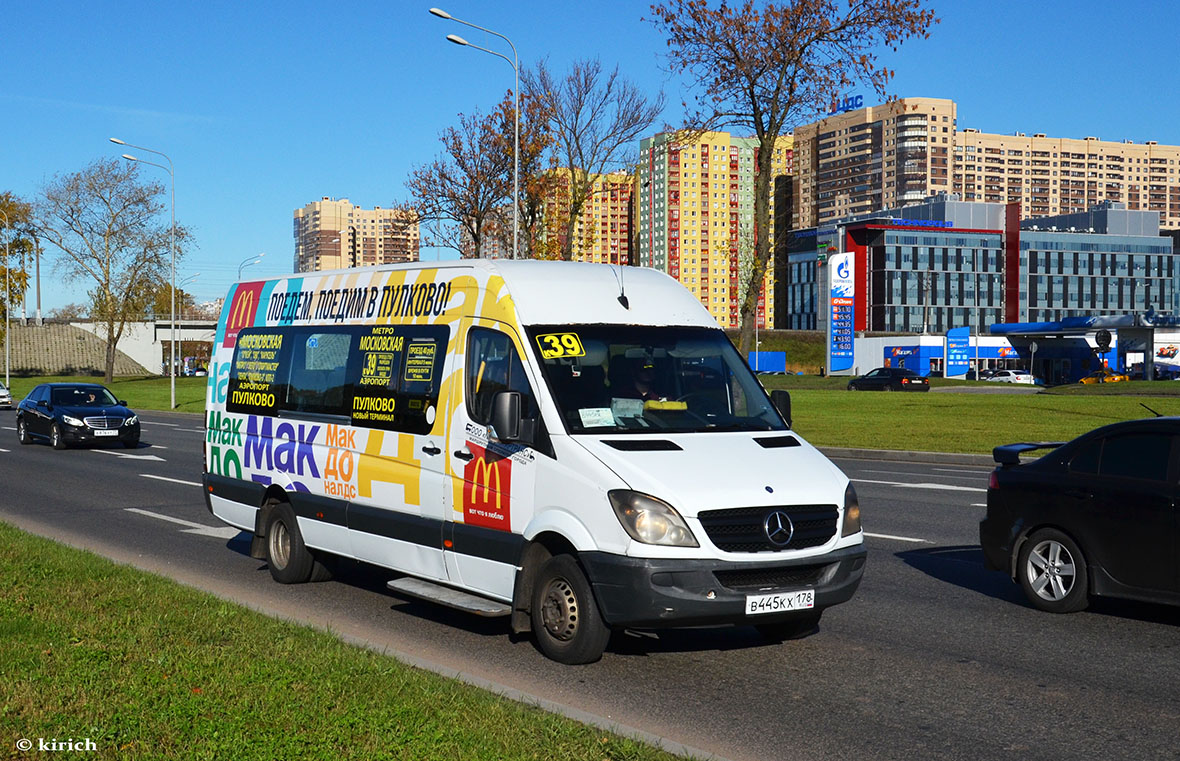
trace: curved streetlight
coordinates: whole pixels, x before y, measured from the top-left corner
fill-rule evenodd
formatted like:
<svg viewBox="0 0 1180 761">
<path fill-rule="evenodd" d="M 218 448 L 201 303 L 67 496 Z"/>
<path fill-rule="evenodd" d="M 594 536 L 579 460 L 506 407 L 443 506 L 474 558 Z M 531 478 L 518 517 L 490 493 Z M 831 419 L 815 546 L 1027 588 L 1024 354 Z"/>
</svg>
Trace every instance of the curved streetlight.
<svg viewBox="0 0 1180 761">
<path fill-rule="evenodd" d="M 520 139 L 519 76 L 519 60 L 515 46 L 507 36 L 493 30 L 456 18 L 440 8 L 430 8 L 429 13 L 437 17 L 459 23 L 499 37 L 507 42 L 513 51 L 513 58 L 509 59 L 502 54 L 474 44 L 456 35 L 447 35 L 446 39 L 454 44 L 471 47 L 501 58 L 512 66 L 515 76 L 514 99 L 514 137 L 513 210 L 514 233 L 513 238 L 513 259 L 518 259 L 519 221 L 519 145 Z"/>
<path fill-rule="evenodd" d="M 129 161 L 147 164 L 160 168 L 169 173 L 171 184 L 171 222 L 170 233 L 171 273 L 170 277 L 171 297 L 170 344 L 171 344 L 169 374 L 170 380 L 171 410 L 176 408 L 175 378 L 177 345 L 175 292 L 176 288 L 175 205 L 175 176 L 173 162 L 167 154 L 156 150 L 131 144 L 112 136 L 109 141 L 115 144 L 155 154 L 161 156 L 168 162 L 168 166 L 138 158 L 125 152 L 121 157 Z"/>
<path fill-rule="evenodd" d="M 246 267 L 258 263 L 266 254 L 264 252 L 248 258 L 240 263 L 238 269 L 238 280 L 241 281 L 242 277 L 242 270 Z"/>
</svg>

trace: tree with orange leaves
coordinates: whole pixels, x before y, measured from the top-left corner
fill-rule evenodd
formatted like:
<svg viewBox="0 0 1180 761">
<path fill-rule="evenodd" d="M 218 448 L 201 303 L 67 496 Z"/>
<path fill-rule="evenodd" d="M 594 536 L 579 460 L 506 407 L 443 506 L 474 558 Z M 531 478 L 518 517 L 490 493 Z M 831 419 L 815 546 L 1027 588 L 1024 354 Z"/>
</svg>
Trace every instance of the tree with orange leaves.
<svg viewBox="0 0 1180 761">
<path fill-rule="evenodd" d="M 760 143 L 755 165 L 755 229 L 770 231 L 771 166 L 775 138 L 826 112 L 837 95 L 858 82 L 873 88 L 883 97 L 894 72 L 880 62 L 876 51 L 884 46 L 894 51 L 909 37 L 927 37 L 929 27 L 939 21 L 923 0 L 789 0 L 782 3 L 749 1 L 714 4 L 705 0 L 671 0 L 651 6 L 652 20 L 666 35 L 671 69 L 684 72 L 702 90 L 688 119 L 695 130 L 732 126 L 751 130 Z M 769 234 L 757 234 L 754 259 L 742 304 L 741 350 L 750 350 L 758 296 L 771 254 Z"/>
</svg>

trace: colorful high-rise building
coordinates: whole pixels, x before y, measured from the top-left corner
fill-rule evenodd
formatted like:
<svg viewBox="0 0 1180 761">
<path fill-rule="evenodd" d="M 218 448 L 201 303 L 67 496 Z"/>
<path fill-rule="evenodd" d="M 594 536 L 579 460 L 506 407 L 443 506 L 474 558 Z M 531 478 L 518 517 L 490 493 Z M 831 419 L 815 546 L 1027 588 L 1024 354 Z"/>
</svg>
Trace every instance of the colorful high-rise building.
<svg viewBox="0 0 1180 761">
<path fill-rule="evenodd" d="M 418 219 L 412 212 L 384 208 L 364 209 L 353 205 L 347 198 L 337 200 L 325 197 L 294 211 L 295 271 L 304 272 L 376 265 L 390 263 L 418 261 L 420 244 Z"/>
<path fill-rule="evenodd" d="M 633 176 L 625 171 L 594 176 L 590 194 L 582 207 L 573 229 L 572 260 L 626 265 L 631 263 L 632 197 L 634 182 Z M 566 235 L 566 224 L 570 209 L 570 175 L 567 169 L 558 169 L 549 173 L 550 180 L 545 198 L 544 214 L 547 249 L 551 254 L 559 254 Z"/>
<path fill-rule="evenodd" d="M 638 255 L 633 263 L 658 269 L 677 279 L 698 297 L 722 327 L 739 328 L 743 282 L 752 264 L 757 236 L 767 234 L 773 247 L 776 202 L 783 203 L 776 189 L 793 172 L 792 136 L 777 138 L 772 159 L 770 229 L 761 232 L 754 225 L 754 181 L 758 139 L 735 137 L 726 132 L 691 133 L 677 130 L 642 140 L 637 182 Z M 772 315 L 766 306 L 774 300 L 773 266 L 768 266 L 759 297 L 757 325 L 764 328 L 774 328 Z"/>
</svg>

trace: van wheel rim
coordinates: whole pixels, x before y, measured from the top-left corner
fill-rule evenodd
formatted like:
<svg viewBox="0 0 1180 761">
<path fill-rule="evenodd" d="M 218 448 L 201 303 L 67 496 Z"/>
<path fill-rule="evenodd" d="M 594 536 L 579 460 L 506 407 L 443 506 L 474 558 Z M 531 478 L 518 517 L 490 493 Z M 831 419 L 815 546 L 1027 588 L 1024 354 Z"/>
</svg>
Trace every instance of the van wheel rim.
<svg viewBox="0 0 1180 761">
<path fill-rule="evenodd" d="M 563 578 L 551 580 L 544 594 L 541 612 L 542 622 L 547 632 L 556 639 L 564 642 L 573 639 L 578 632 L 579 603 L 571 585 Z"/>
<path fill-rule="evenodd" d="M 1032 589 L 1039 597 L 1048 601 L 1061 601 L 1073 590 L 1076 574 L 1076 565 L 1068 549 L 1060 543 L 1052 540 L 1039 542 L 1030 552 L 1026 564 L 1026 576 Z"/>
<path fill-rule="evenodd" d="M 276 521 L 271 528 L 269 542 L 269 549 L 270 561 L 277 569 L 282 570 L 288 565 L 290 557 L 290 534 L 282 521 Z"/>
</svg>

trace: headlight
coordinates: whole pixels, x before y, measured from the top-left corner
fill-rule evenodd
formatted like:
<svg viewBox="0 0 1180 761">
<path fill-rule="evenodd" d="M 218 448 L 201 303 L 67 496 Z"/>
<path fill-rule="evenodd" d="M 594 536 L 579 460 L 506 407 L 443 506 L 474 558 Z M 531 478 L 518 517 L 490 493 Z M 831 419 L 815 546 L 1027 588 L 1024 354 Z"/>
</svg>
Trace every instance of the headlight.
<svg viewBox="0 0 1180 761">
<path fill-rule="evenodd" d="M 844 514 L 841 532 L 841 537 L 846 537 L 852 535 L 861 531 L 862 529 L 858 499 L 852 483 L 850 482 L 846 489 L 844 500 Z"/>
<path fill-rule="evenodd" d="M 65 424 L 78 427 L 80 427 L 84 425 L 83 421 L 77 418 L 67 415 L 63 415 L 62 419 Z"/>
<path fill-rule="evenodd" d="M 133 415 L 124 420 L 124 425 L 128 426 L 136 424 L 138 421 L 137 415 Z"/>
<path fill-rule="evenodd" d="M 607 493 L 612 506 L 623 527 L 632 538 L 645 544 L 695 547 L 699 546 L 683 519 L 674 508 L 662 501 L 642 493 L 626 490 L 614 490 Z"/>
</svg>

